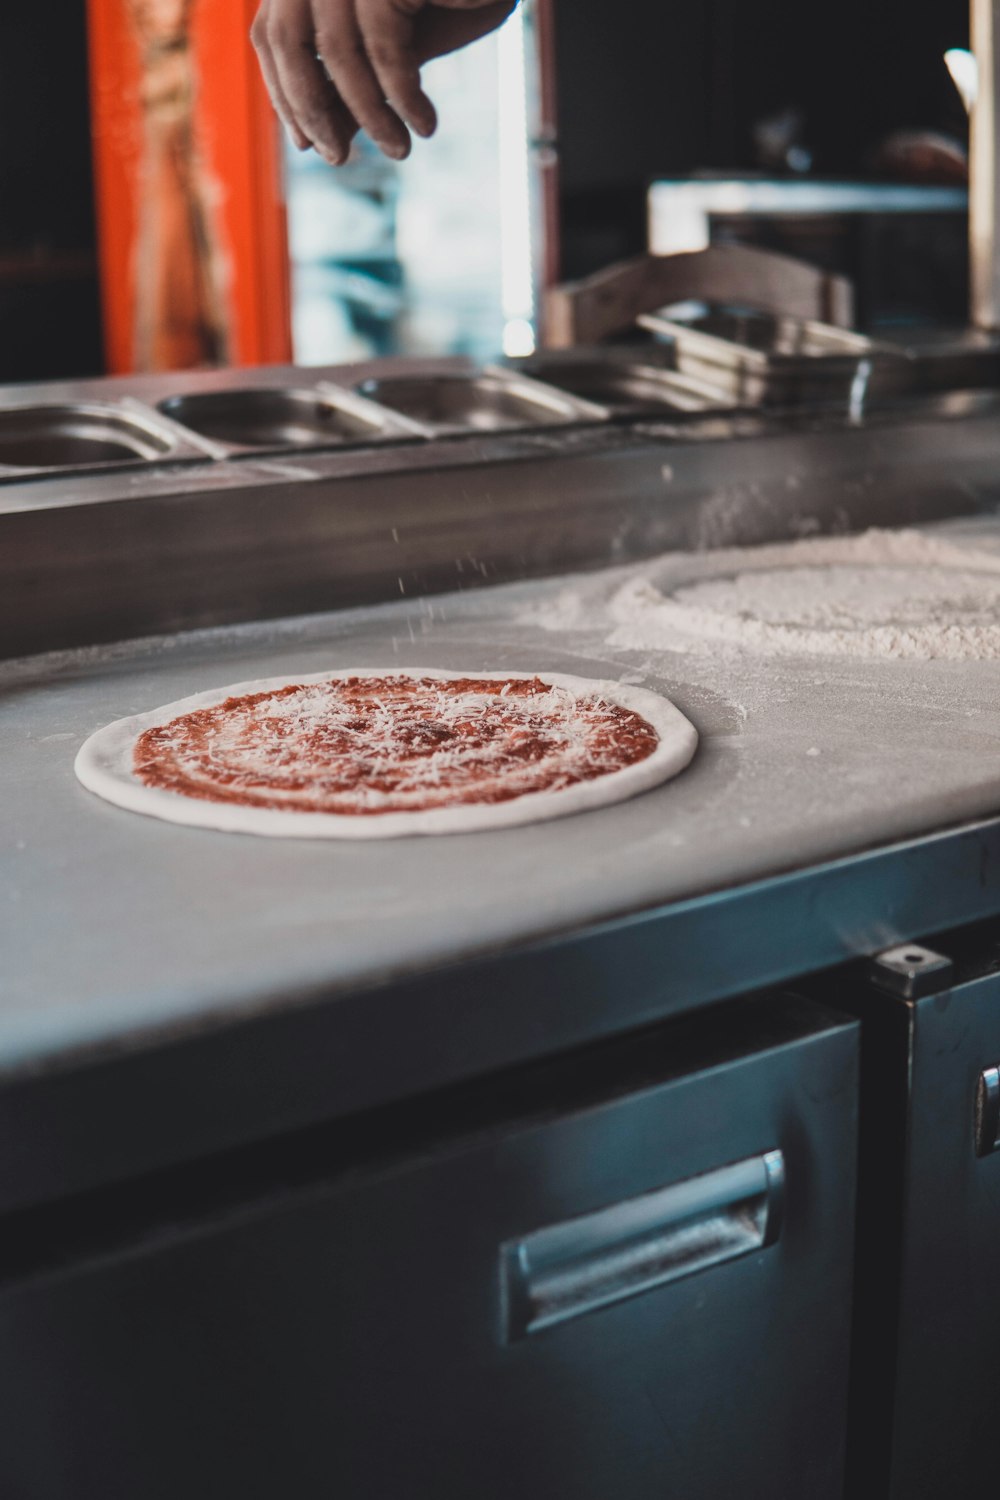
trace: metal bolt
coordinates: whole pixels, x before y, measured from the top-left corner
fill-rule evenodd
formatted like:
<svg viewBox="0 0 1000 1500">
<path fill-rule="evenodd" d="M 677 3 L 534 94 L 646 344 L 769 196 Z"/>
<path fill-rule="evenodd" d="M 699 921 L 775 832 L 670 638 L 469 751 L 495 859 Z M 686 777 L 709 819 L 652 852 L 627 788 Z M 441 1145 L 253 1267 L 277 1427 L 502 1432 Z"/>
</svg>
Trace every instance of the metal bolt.
<svg viewBox="0 0 1000 1500">
<path fill-rule="evenodd" d="M 949 987 L 953 966 L 949 958 L 919 944 L 909 943 L 886 950 L 871 959 L 869 967 L 870 978 L 878 987 L 908 999 L 913 999 Z"/>
</svg>

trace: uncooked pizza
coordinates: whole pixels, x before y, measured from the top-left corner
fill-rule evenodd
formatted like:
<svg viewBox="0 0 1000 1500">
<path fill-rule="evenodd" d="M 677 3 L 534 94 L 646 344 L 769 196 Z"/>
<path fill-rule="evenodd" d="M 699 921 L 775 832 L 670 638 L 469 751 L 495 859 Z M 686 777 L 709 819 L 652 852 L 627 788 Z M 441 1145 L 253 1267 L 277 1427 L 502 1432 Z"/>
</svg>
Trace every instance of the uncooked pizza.
<svg viewBox="0 0 1000 1500">
<path fill-rule="evenodd" d="M 692 724 L 663 696 L 631 685 L 561 675 L 463 674 L 430 669 L 336 671 L 246 683 L 201 694 L 107 726 L 91 736 L 77 755 L 76 774 L 88 789 L 118 806 L 178 823 L 263 835 L 361 838 L 476 831 L 553 818 L 626 799 L 672 777 L 690 761 L 698 739 Z"/>
</svg>

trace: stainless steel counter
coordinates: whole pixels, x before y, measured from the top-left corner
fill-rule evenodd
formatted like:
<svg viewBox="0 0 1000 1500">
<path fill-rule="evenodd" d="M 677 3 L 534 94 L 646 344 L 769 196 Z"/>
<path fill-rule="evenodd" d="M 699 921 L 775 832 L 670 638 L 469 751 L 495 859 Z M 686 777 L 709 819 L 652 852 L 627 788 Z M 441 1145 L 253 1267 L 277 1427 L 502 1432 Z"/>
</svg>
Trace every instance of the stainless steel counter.
<svg viewBox="0 0 1000 1500">
<path fill-rule="evenodd" d="M 588 627 L 560 635 L 537 625 L 537 608 L 568 585 L 567 568 L 638 560 L 659 550 L 754 542 L 808 532 L 979 515 L 976 545 L 995 545 L 1000 481 L 997 397 L 985 392 L 914 405 L 863 423 L 718 418 L 479 438 L 417 449 L 406 466 L 392 455 L 310 454 L 286 463 L 176 467 L 167 493 L 126 473 L 0 486 L 3 643 L 79 642 L 81 649 L 0 664 L 0 1132 L 0 1204 L 26 1202 L 389 1100 L 587 1042 L 1000 909 L 1000 727 L 995 664 L 804 662 L 608 652 L 597 592 Z M 77 745 L 100 724 L 211 687 L 273 674 L 395 664 L 628 675 L 670 695 L 698 726 L 703 741 L 696 762 L 679 780 L 618 808 L 513 832 L 363 846 L 264 841 L 171 827 L 110 808 L 81 790 L 71 771 Z M 102 646 L 113 629 L 249 618 L 259 622 Z M 328 613 L 260 623 L 292 602 Z M 500 586 L 498 580 L 549 573 L 553 579 Z"/>
<path fill-rule="evenodd" d="M 64 1076 L 134 1051 L 216 1043 L 241 1022 L 331 1027 L 313 1060 L 326 1109 L 376 1102 L 420 1054 L 430 1080 L 512 1061 L 527 1047 L 545 1051 L 819 966 L 1000 907 L 994 826 L 906 848 L 889 845 L 1000 813 L 1000 720 L 995 663 L 780 661 L 607 653 L 598 609 L 592 627 L 563 637 L 531 622 L 533 611 L 567 585 L 562 580 L 11 662 L 2 668 L 0 945 L 0 1052 L 8 1087 L 42 1069 Z M 256 677 L 351 666 L 427 665 L 628 675 L 671 695 L 703 736 L 696 763 L 676 781 L 617 808 L 510 832 L 360 845 L 264 841 L 168 826 L 106 806 L 76 784 L 71 766 L 78 743 L 99 724 L 207 688 Z M 660 958 L 615 1013 L 600 1013 L 599 997 L 610 976 L 570 946 L 562 962 L 581 966 L 578 1013 L 536 991 L 496 995 L 494 983 L 443 982 L 436 997 L 406 1003 L 405 982 L 474 959 L 626 917 L 647 922 Z M 256 1105 L 255 1128 L 317 1108 L 311 1090 L 285 1075 L 278 1046 L 269 1087 Z M 212 1089 L 217 1105 L 240 1080 L 225 1070 Z M 225 1139 L 240 1119 L 237 1108 L 214 1121 Z M 765 935 L 746 931 L 749 911 L 771 926 Z M 987 523 L 985 545 L 1000 545 L 1000 525 Z"/>
</svg>

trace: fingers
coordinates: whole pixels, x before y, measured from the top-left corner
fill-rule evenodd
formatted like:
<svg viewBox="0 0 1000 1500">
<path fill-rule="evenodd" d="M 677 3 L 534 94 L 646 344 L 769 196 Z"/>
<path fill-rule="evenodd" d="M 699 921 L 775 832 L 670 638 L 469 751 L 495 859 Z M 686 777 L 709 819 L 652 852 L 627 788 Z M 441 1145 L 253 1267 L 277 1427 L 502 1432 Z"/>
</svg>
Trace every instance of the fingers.
<svg viewBox="0 0 1000 1500">
<path fill-rule="evenodd" d="M 328 164 L 339 165 L 345 161 L 358 126 L 351 112 L 337 93 L 316 53 L 315 25 L 310 0 L 266 0 L 254 24 L 254 40 L 270 87 L 264 60 L 265 53 L 275 81 L 272 97 L 279 112 L 285 118 L 275 96 L 280 96 L 291 123 L 296 144 L 312 145 Z"/>
<path fill-rule="evenodd" d="M 417 42 L 418 19 L 425 8 L 423 0 L 358 0 L 359 27 L 365 48 L 380 89 L 404 121 L 421 136 L 430 136 L 436 128 L 437 119 L 433 104 L 421 88 Z"/>
<path fill-rule="evenodd" d="M 385 154 L 398 161 L 409 155 L 411 143 L 409 133 L 400 117 L 387 102 L 387 91 L 377 74 L 355 11 L 355 0 L 313 0 L 316 48 L 333 85 L 358 123 Z"/>
<path fill-rule="evenodd" d="M 434 107 L 420 85 L 420 64 L 473 42 L 499 26 L 516 6 L 516 0 L 388 0 L 262 0 L 251 33 L 271 100 L 299 150 L 313 146 L 327 162 L 337 166 L 346 161 L 354 135 L 362 127 L 385 154 L 398 161 L 409 155 L 411 141 L 407 125 L 422 136 L 432 135 L 437 123 Z"/>
<path fill-rule="evenodd" d="M 517 0 L 437 0 L 431 5 L 425 0 L 354 0 L 365 47 L 383 92 L 403 120 L 421 136 L 432 135 L 438 120 L 433 104 L 420 85 L 420 64 L 470 44 L 500 26 L 515 9 Z"/>
<path fill-rule="evenodd" d="M 268 40 L 266 19 L 267 5 L 265 0 L 258 11 L 251 29 L 251 40 L 257 54 L 262 73 L 273 107 L 285 126 L 298 150 L 307 150 L 311 143 L 296 123 L 290 106 L 282 88 L 273 54 Z"/>
</svg>

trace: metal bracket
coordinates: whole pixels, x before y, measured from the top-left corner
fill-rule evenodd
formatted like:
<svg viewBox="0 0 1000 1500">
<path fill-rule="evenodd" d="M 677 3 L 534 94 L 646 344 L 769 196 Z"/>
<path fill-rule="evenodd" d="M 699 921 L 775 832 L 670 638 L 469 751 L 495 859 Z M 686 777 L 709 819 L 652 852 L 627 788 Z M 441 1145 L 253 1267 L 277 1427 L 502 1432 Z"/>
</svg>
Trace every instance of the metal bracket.
<svg viewBox="0 0 1000 1500">
<path fill-rule="evenodd" d="M 939 953 L 915 943 L 908 943 L 886 950 L 872 958 L 869 965 L 869 978 L 879 988 L 907 999 L 914 999 L 947 988 L 951 981 L 953 965 L 950 959 Z"/>
</svg>

